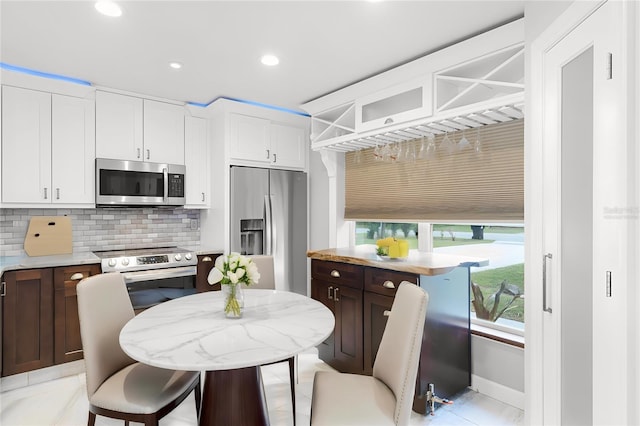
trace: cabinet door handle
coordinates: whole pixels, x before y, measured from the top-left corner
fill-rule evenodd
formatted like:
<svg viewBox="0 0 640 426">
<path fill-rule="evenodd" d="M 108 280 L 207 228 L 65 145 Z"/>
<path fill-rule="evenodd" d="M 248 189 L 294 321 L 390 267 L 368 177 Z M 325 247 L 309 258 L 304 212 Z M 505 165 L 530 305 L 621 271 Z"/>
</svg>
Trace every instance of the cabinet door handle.
<svg viewBox="0 0 640 426">
<path fill-rule="evenodd" d="M 266 158 L 269 159 L 270 159 L 270 150 L 268 149 L 266 149 L 266 155 L 267 153 Z"/>
<path fill-rule="evenodd" d="M 145 150 L 147 151 L 147 155 L 146 159 L 149 160 L 150 158 L 150 149 Z"/>
<path fill-rule="evenodd" d="M 45 200 L 48 199 L 48 188 L 45 187 L 44 190 L 44 198 Z"/>
<path fill-rule="evenodd" d="M 333 288 L 334 290 L 333 286 L 329 286 L 328 288 L 328 292 L 327 296 L 329 300 L 333 300 Z"/>
<path fill-rule="evenodd" d="M 6 281 L 5 283 L 4 281 L 0 283 L 0 297 L 2 297 L 6 296 Z"/>
<path fill-rule="evenodd" d="M 386 317 L 390 316 L 391 312 L 390 310 L 386 310 L 383 312 L 383 316 L 387 316 Z"/>
<path fill-rule="evenodd" d="M 390 289 L 395 289 L 395 285 L 393 281 L 387 280 L 383 284 L 382 283 L 383 287 Z"/>
<path fill-rule="evenodd" d="M 340 278 L 340 276 L 341 276 L 339 271 L 334 269 L 330 273 L 331 276 L 335 278 Z"/>
<path fill-rule="evenodd" d="M 547 305 L 547 259 L 552 259 L 552 253 L 548 253 L 543 255 L 543 268 L 542 272 L 543 276 L 543 284 L 542 288 L 543 292 L 543 311 L 545 312 L 552 313 L 552 308 Z"/>
<path fill-rule="evenodd" d="M 140 159 L 141 153 L 141 149 L 139 148 L 137 148 L 137 158 Z"/>
<path fill-rule="evenodd" d="M 212 262 L 212 258 L 210 256 L 206 256 L 202 258 L 202 262 Z"/>
<path fill-rule="evenodd" d="M 273 155 L 273 162 L 276 163 L 277 161 L 277 155 L 275 152 Z"/>
<path fill-rule="evenodd" d="M 334 291 L 334 300 L 335 302 L 339 302 L 340 300 L 338 296 L 339 289 L 337 286 Z"/>
<path fill-rule="evenodd" d="M 206 201 L 205 200 L 205 193 L 204 192 L 200 193 L 202 194 L 202 202 Z"/>
<path fill-rule="evenodd" d="M 59 200 L 60 198 L 60 188 L 56 188 L 56 199 Z"/>
<path fill-rule="evenodd" d="M 70 281 L 71 280 L 77 281 L 80 280 L 84 278 L 84 275 L 81 273 L 75 273 L 70 277 Z"/>
</svg>

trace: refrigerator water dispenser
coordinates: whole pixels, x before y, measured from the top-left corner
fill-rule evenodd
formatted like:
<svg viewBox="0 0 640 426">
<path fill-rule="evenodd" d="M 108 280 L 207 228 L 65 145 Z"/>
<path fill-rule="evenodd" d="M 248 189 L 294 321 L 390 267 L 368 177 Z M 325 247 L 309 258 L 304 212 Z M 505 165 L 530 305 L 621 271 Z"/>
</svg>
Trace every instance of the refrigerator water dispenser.
<svg viewBox="0 0 640 426">
<path fill-rule="evenodd" d="M 264 254 L 263 247 L 263 232 L 264 226 L 263 219 L 240 219 L 240 235 L 241 255 L 247 255 Z"/>
</svg>

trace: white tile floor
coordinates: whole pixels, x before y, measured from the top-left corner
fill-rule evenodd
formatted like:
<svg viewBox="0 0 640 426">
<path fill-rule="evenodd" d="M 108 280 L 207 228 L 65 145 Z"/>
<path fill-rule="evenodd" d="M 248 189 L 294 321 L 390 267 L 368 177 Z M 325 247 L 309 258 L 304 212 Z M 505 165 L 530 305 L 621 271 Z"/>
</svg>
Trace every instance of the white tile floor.
<svg viewBox="0 0 640 426">
<path fill-rule="evenodd" d="M 1 426 L 86 425 L 88 404 L 83 373 L 41 383 L 6 391 L 0 392 L 0 422 Z M 411 426 L 424 425 L 520 425 L 524 423 L 523 411 L 468 389 L 457 397 L 454 404 L 436 409 L 436 416 L 423 416 L 413 412 L 410 422 Z M 292 418 L 287 363 L 280 363 L 262 368 L 270 421 L 272 426 L 287 426 L 292 424 Z M 309 425 L 309 415 L 314 371 L 332 369 L 317 358 L 315 353 L 299 355 L 299 382 L 296 387 L 297 417 L 297 425 Z M 160 426 L 184 426 L 197 424 L 193 396 L 191 396 L 171 413 L 161 420 Z M 122 422 L 98 416 L 96 426 L 124 425 Z"/>
</svg>

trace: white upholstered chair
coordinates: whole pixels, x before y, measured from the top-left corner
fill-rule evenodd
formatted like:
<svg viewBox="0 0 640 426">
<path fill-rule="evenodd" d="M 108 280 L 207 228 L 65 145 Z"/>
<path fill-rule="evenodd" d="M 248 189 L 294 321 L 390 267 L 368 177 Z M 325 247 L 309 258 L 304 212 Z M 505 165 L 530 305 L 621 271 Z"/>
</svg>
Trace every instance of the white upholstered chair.
<svg viewBox="0 0 640 426">
<path fill-rule="evenodd" d="M 428 295 L 423 289 L 409 282 L 402 282 L 398 288 L 373 367 L 373 376 L 321 371 L 315 373 L 312 395 L 311 426 L 364 425 L 362 426 L 407 425 L 410 417 L 428 300 Z"/>
<path fill-rule="evenodd" d="M 273 256 L 267 255 L 250 255 L 249 258 L 251 258 L 256 265 L 259 273 L 260 273 L 260 278 L 258 283 L 244 288 L 249 289 L 275 289 L 275 282 L 274 263 Z M 296 357 L 292 357 L 284 360 L 264 365 L 269 365 L 281 362 L 287 361 L 289 365 L 291 395 L 294 424 L 295 426 L 295 380 L 295 373 Z"/>
<path fill-rule="evenodd" d="M 122 276 L 118 272 L 89 277 L 80 282 L 77 287 L 78 310 L 80 322 L 80 329 L 86 369 L 86 380 L 89 409 L 88 425 L 93 426 L 98 415 L 124 420 L 126 426 L 131 421 L 143 423 L 147 425 L 157 425 L 159 420 L 180 404 L 191 392 L 195 390 L 197 416 L 200 408 L 200 372 L 177 371 L 158 368 L 136 362 L 124 353 L 119 344 L 119 334 L 122 328 L 135 314 Z"/>
</svg>

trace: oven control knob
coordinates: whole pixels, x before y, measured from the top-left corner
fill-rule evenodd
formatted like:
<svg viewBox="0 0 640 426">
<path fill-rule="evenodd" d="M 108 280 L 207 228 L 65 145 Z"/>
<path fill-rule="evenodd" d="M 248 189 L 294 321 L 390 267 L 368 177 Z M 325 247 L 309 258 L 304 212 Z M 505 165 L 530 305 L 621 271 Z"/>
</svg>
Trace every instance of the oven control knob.
<svg viewBox="0 0 640 426">
<path fill-rule="evenodd" d="M 174 257 L 175 260 L 177 261 L 181 261 L 182 259 L 182 255 L 180 254 L 176 254 Z"/>
<path fill-rule="evenodd" d="M 127 266 L 129 263 L 130 262 L 128 258 L 123 258 L 121 262 L 123 266 Z"/>
<path fill-rule="evenodd" d="M 108 266 L 113 267 L 115 267 L 117 263 L 116 259 L 109 259 L 108 264 Z"/>
<path fill-rule="evenodd" d="M 186 253 L 185 255 L 185 259 L 188 261 L 192 259 L 192 254 L 190 253 Z"/>
</svg>

